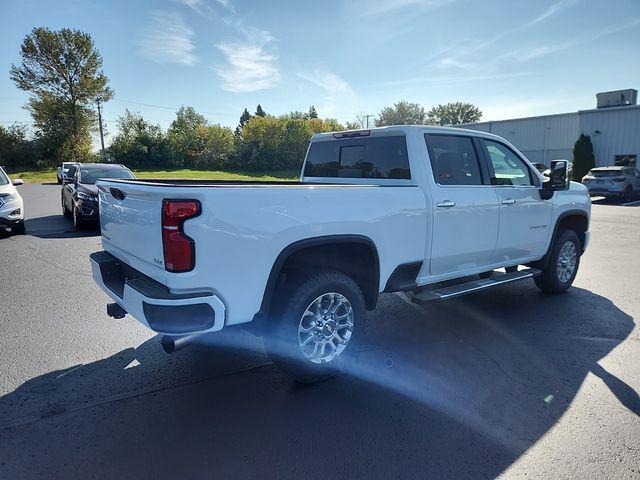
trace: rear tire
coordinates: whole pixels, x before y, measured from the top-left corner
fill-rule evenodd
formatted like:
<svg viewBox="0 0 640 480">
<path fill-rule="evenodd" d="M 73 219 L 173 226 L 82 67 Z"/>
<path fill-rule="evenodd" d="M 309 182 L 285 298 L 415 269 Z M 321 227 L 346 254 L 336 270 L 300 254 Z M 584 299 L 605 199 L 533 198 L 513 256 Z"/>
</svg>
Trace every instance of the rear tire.
<svg viewBox="0 0 640 480">
<path fill-rule="evenodd" d="M 366 310 L 363 294 L 353 279 L 342 273 L 328 270 L 308 276 L 295 284 L 283 288 L 275 303 L 281 306 L 274 309 L 269 320 L 269 326 L 263 338 L 268 354 L 276 366 L 297 381 L 304 383 L 314 383 L 330 378 L 343 369 L 345 363 L 356 350 L 355 343 L 360 340 L 362 329 L 366 316 Z"/>
<path fill-rule="evenodd" d="M 570 287 L 574 280 L 579 267 L 581 251 L 581 245 L 577 235 L 573 230 L 564 229 L 559 231 L 552 247 L 547 267 L 543 269 L 540 275 L 534 278 L 536 286 L 546 293 L 556 294 L 565 292 Z"/>
</svg>

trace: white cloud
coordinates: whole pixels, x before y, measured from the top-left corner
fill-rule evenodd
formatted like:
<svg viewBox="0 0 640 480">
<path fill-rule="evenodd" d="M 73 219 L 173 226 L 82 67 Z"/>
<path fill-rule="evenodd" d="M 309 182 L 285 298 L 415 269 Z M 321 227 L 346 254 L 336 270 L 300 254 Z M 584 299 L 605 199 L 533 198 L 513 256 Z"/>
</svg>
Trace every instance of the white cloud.
<svg viewBox="0 0 640 480">
<path fill-rule="evenodd" d="M 277 57 L 268 51 L 268 47 L 274 40 L 271 34 L 265 31 L 241 29 L 246 39 L 238 42 L 225 42 L 215 45 L 223 54 L 228 64 L 216 70 L 223 81 L 222 88 L 227 91 L 237 93 L 258 91 L 270 88 L 278 84 L 280 80 L 280 73 L 276 63 Z"/>
<path fill-rule="evenodd" d="M 617 24 L 602 28 L 595 32 L 587 35 L 583 35 L 570 41 L 539 46 L 529 49 L 518 49 L 501 55 L 500 58 L 510 58 L 522 62 L 534 59 L 560 51 L 579 46 L 632 28 L 640 26 L 640 18 L 624 24 Z"/>
<path fill-rule="evenodd" d="M 211 18 L 215 15 L 216 11 L 212 5 L 212 1 L 208 0 L 176 0 L 180 3 L 188 7 L 198 14 L 202 16 L 207 18 Z M 231 0 L 213 0 L 213 3 L 217 4 L 221 6 L 230 12 L 235 13 L 234 7 Z"/>
<path fill-rule="evenodd" d="M 138 43 L 138 51 L 143 56 L 158 63 L 174 63 L 192 66 L 198 62 L 198 57 L 194 54 L 195 47 L 193 39 L 194 35 L 193 31 L 178 13 L 159 11 L 152 14 L 149 23 L 145 29 L 142 37 Z"/>
<path fill-rule="evenodd" d="M 339 113 L 344 113 L 349 112 L 349 116 L 356 110 L 357 104 L 357 98 L 355 93 L 351 86 L 346 81 L 336 74 L 327 69 L 317 69 L 307 72 L 299 72 L 298 77 L 303 80 L 307 81 L 321 90 L 323 95 L 323 99 L 322 104 L 318 105 L 318 111 L 321 116 L 333 116 Z"/>
<path fill-rule="evenodd" d="M 439 8 L 453 3 L 456 0 L 376 0 L 374 1 L 370 0 L 366 2 L 366 6 L 358 6 L 358 9 L 365 15 L 376 15 L 385 14 L 390 12 L 412 8 Z"/>
</svg>

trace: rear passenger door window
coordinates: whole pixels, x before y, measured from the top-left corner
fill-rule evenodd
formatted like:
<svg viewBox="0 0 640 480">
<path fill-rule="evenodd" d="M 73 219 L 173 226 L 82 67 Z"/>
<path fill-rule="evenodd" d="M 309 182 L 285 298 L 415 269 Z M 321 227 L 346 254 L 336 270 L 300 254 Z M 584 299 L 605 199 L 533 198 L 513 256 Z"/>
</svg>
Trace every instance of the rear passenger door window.
<svg viewBox="0 0 640 480">
<path fill-rule="evenodd" d="M 405 136 L 394 135 L 396 136 L 385 136 L 341 139 L 324 141 L 312 142 L 307 156 L 304 173 L 305 177 L 373 178 L 382 179 L 410 179 L 411 176 Z"/>
<path fill-rule="evenodd" d="M 467 136 L 432 134 L 425 134 L 431 164 L 435 181 L 440 185 L 446 186 L 453 185 L 483 185 L 483 180 L 478 155 L 472 138 Z"/>
<path fill-rule="evenodd" d="M 502 186 L 529 186 L 533 185 L 530 171 L 525 163 L 515 152 L 505 145 L 491 140 L 481 139 L 492 169 L 492 176 L 491 181 L 493 185 Z"/>
</svg>

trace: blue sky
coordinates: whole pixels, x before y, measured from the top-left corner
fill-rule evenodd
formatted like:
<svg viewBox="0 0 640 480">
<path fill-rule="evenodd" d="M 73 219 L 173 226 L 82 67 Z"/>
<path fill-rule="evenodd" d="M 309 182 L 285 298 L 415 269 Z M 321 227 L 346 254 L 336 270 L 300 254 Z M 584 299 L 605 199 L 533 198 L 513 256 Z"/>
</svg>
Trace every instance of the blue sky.
<svg viewBox="0 0 640 480">
<path fill-rule="evenodd" d="M 253 110 L 259 102 L 268 113 L 279 114 L 315 105 L 320 115 L 347 121 L 359 114 L 376 114 L 385 106 L 404 99 L 430 106 L 457 100 L 473 102 L 482 109 L 485 121 L 593 108 L 597 91 L 640 87 L 640 0 L 545 0 L 533 1 L 393 0 L 257 1 L 243 0 L 39 1 L 33 0 L 3 1 L 0 5 L 0 122 L 30 121 L 29 113 L 22 108 L 27 97 L 8 79 L 10 64 L 19 62 L 19 43 L 34 26 L 78 28 L 91 34 L 104 59 L 104 68 L 116 97 L 104 107 L 108 131 L 115 132 L 115 121 L 127 107 L 166 128 L 180 105 L 192 105 L 212 122 L 234 127 L 245 105 Z"/>
</svg>

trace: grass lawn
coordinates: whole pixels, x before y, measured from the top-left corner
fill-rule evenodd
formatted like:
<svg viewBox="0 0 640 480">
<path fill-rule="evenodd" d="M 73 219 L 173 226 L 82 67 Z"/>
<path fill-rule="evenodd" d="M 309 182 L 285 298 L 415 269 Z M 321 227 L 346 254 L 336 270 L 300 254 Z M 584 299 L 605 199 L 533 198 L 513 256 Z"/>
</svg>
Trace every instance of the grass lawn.
<svg viewBox="0 0 640 480">
<path fill-rule="evenodd" d="M 240 173 L 232 172 L 181 169 L 177 170 L 134 170 L 135 175 L 140 178 L 175 179 L 230 180 L 255 180 L 268 181 L 297 180 L 299 173 L 292 171 L 256 172 Z M 27 183 L 57 183 L 56 174 L 54 169 L 47 170 L 25 171 L 9 173 L 9 177 L 13 179 L 21 178 Z"/>
</svg>

